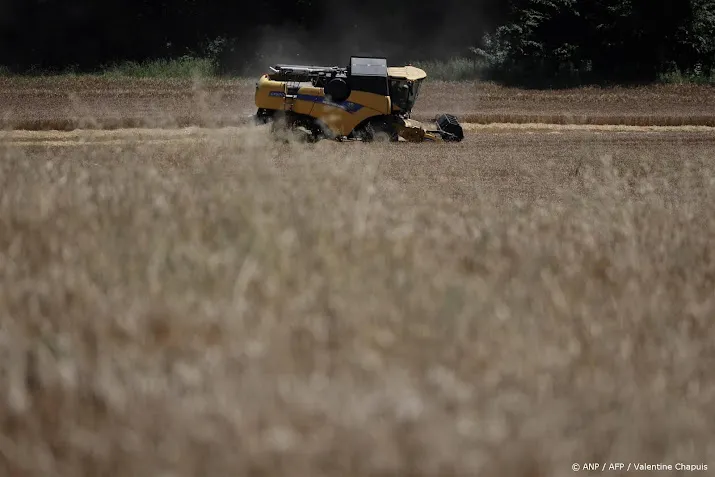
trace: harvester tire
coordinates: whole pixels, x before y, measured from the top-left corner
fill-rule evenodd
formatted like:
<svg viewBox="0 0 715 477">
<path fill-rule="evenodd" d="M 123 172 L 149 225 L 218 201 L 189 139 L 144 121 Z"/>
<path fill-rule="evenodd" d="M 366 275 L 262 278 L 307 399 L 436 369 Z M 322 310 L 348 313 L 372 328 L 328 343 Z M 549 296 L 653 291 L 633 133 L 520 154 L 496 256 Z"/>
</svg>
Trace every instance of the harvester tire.
<svg viewBox="0 0 715 477">
<path fill-rule="evenodd" d="M 257 113 L 251 117 L 255 125 L 264 125 L 268 123 L 273 120 L 274 111 L 265 109 L 258 109 Z"/>
<path fill-rule="evenodd" d="M 394 125 L 389 121 L 385 119 L 381 119 L 368 122 L 365 126 L 362 133 L 363 140 L 367 142 L 395 142 L 399 140 L 399 135 Z"/>
</svg>

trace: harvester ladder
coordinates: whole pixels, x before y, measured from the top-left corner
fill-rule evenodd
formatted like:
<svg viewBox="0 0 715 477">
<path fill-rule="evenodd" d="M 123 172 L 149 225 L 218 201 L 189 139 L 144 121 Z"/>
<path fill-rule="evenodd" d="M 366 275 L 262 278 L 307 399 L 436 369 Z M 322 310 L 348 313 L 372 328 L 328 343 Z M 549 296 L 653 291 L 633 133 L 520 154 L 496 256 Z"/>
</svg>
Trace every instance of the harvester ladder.
<svg viewBox="0 0 715 477">
<path fill-rule="evenodd" d="M 284 110 L 289 111 L 293 111 L 294 104 L 297 99 L 300 86 L 300 82 L 287 82 L 285 86 L 285 93 Z"/>
</svg>

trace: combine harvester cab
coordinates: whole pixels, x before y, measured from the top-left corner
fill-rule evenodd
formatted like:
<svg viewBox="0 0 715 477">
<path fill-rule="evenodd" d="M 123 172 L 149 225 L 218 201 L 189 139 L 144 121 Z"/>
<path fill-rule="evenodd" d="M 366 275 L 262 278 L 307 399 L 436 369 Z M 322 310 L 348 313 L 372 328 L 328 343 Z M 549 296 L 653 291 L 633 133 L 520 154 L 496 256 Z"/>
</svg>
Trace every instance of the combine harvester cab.
<svg viewBox="0 0 715 477">
<path fill-rule="evenodd" d="M 258 110 L 254 117 L 257 123 L 271 123 L 275 129 L 286 129 L 302 132 L 307 140 L 329 139 L 373 141 L 408 141 L 412 142 L 433 141 L 459 142 L 464 138 L 462 127 L 453 115 L 444 114 L 436 118 L 434 128 L 428 129 L 410 117 L 424 80 L 427 76 L 424 70 L 412 66 L 388 67 L 386 58 L 351 57 L 350 66 L 346 68 L 279 64 L 271 67 L 271 72 L 262 76 L 256 84 L 255 102 Z"/>
</svg>

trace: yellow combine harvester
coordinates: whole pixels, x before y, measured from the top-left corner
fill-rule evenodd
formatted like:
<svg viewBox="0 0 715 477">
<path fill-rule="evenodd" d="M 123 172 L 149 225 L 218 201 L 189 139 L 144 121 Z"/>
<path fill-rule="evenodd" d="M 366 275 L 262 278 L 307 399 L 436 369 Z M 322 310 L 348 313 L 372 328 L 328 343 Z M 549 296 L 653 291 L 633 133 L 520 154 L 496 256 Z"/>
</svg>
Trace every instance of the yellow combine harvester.
<svg viewBox="0 0 715 477">
<path fill-rule="evenodd" d="M 424 70 L 412 66 L 388 67 L 386 58 L 351 57 L 349 68 L 289 65 L 280 64 L 271 67 L 271 72 L 262 76 L 256 84 L 255 102 L 258 110 L 254 118 L 260 124 L 272 123 L 274 127 L 302 131 L 309 140 L 329 139 L 375 141 L 397 141 L 401 139 L 412 142 L 433 141 L 461 141 L 464 137 L 462 128 L 454 116 L 447 114 L 437 116 L 435 129 L 429 129 L 409 118 L 424 80 L 427 76 Z"/>
</svg>

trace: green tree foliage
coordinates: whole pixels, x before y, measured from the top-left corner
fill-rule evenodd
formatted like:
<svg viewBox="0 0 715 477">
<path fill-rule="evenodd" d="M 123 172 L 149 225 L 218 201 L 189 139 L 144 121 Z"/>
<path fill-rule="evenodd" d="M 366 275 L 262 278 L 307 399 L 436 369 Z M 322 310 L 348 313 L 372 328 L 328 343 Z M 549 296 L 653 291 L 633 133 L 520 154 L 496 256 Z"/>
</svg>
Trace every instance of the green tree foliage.
<svg viewBox="0 0 715 477">
<path fill-rule="evenodd" d="M 686 65 L 680 65 L 682 70 L 690 68 L 711 71 L 715 68 L 715 0 L 691 0 L 689 15 L 690 22 L 687 28 L 681 30 L 682 45 L 686 51 L 684 55 L 687 59 Z"/>
<path fill-rule="evenodd" d="M 250 3 L 223 0 L 0 0 L 0 65 L 14 72 L 33 70 L 95 70 L 109 64 L 188 58 L 214 61 L 227 73 L 245 72 L 248 64 L 263 69 L 268 61 L 306 61 L 336 64 L 352 53 L 387 55 L 393 62 L 443 60 L 463 55 L 488 32 L 478 50 L 496 78 L 552 84 L 558 81 L 577 82 L 592 80 L 648 80 L 669 72 L 688 77 L 708 74 L 715 69 L 715 0 L 482 0 L 478 1 L 448 0 L 411 3 L 399 0 L 254 0 Z"/>
<path fill-rule="evenodd" d="M 618 81 L 654 79 L 658 74 L 674 69 L 684 71 L 712 69 L 715 56 L 715 0 L 591 0 L 587 2 L 572 0 L 510 0 L 503 24 L 484 39 L 484 48 L 474 50 L 486 58 L 492 71 L 498 76 L 524 81 L 576 81 L 609 79 Z"/>
<path fill-rule="evenodd" d="M 442 0 L 438 2 L 406 3 L 402 0 L 256 0 L 249 2 L 229 0 L 0 0 L 0 64 L 18 72 L 35 68 L 42 71 L 63 70 L 76 65 L 78 71 L 94 70 L 108 64 L 201 56 L 208 53 L 216 57 L 230 70 L 255 61 L 265 67 L 264 54 L 284 55 L 286 62 L 300 50 L 300 60 L 310 55 L 310 61 L 345 62 L 345 56 L 354 50 L 388 55 L 395 60 L 445 58 L 456 52 L 466 52 L 468 46 L 477 42 L 489 25 L 489 10 L 498 1 L 468 2 L 461 0 Z"/>
</svg>

